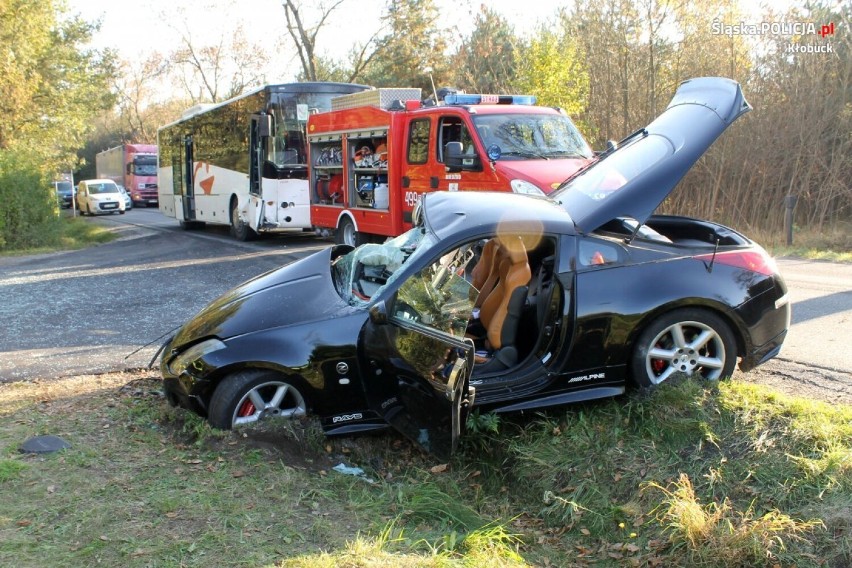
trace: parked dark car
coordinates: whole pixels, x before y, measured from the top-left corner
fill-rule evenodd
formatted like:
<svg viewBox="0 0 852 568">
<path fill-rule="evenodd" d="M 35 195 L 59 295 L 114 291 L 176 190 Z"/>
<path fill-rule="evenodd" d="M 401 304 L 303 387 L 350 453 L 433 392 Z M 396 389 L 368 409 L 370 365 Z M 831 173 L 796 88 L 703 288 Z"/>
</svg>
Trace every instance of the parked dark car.
<svg viewBox="0 0 852 568">
<path fill-rule="evenodd" d="M 76 191 L 71 182 L 65 181 L 55 181 L 53 184 L 60 207 L 65 208 L 71 208 L 73 203 L 73 196 Z"/>
<path fill-rule="evenodd" d="M 426 450 L 444 458 L 454 449 L 468 411 L 474 406 L 503 413 L 619 395 L 631 384 L 648 388 L 678 373 L 714 380 L 731 375 L 737 361 L 744 372 L 778 354 L 790 323 L 790 308 L 786 287 L 771 258 L 759 245 L 732 229 L 709 221 L 651 214 L 705 150 L 734 120 L 750 109 L 735 81 L 706 77 L 683 83 L 665 112 L 652 123 L 599 156 L 591 166 L 572 177 L 549 198 L 504 193 L 438 192 L 423 195 L 412 230 L 381 245 L 334 246 L 247 282 L 220 297 L 182 327 L 165 345 L 160 365 L 168 400 L 207 417 L 213 426 L 226 429 L 270 417 L 319 416 L 326 434 L 344 434 L 393 426 Z"/>
</svg>

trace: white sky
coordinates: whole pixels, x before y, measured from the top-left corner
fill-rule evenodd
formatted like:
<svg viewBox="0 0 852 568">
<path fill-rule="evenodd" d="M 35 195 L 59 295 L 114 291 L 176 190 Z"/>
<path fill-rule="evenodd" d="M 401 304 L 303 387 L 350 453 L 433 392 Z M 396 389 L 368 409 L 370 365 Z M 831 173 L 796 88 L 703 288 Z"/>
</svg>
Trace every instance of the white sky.
<svg viewBox="0 0 852 568">
<path fill-rule="evenodd" d="M 293 80 L 299 65 L 284 26 L 284 11 L 281 0 L 146 0 L 142 2 L 117 2 L 113 0 L 66 0 L 71 13 L 77 13 L 88 21 L 101 20 L 101 31 L 92 38 L 92 46 L 99 48 L 110 47 L 116 49 L 122 58 L 132 62 L 143 60 L 151 53 L 157 51 L 165 54 L 175 47 L 176 30 L 188 25 L 193 40 L 202 45 L 216 41 L 239 24 L 252 41 L 268 45 L 267 52 L 276 55 L 267 77 L 268 82 Z M 483 3 L 502 14 L 514 26 L 516 33 L 524 34 L 534 29 L 537 24 L 552 17 L 559 6 L 567 3 L 560 0 L 435 0 L 443 15 L 445 26 L 456 29 L 460 37 L 471 32 L 473 18 Z M 346 0 L 336 9 L 318 39 L 319 50 L 335 58 L 343 58 L 354 42 L 367 40 L 378 28 L 380 16 L 385 5 L 385 0 Z M 310 7 L 316 4 L 327 4 L 333 0 L 303 0 L 305 21 L 312 23 Z"/>
</svg>

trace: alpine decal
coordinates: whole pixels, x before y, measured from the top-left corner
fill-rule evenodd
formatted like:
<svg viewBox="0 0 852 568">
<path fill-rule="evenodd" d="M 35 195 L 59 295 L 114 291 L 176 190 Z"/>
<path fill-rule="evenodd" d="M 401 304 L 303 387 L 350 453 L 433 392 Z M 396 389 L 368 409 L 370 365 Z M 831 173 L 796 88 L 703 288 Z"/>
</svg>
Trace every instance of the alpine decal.
<svg viewBox="0 0 852 568">
<path fill-rule="evenodd" d="M 606 378 L 605 372 L 600 373 L 595 373 L 571 378 L 567 383 L 576 383 L 589 381 L 598 379 L 602 379 Z"/>
</svg>

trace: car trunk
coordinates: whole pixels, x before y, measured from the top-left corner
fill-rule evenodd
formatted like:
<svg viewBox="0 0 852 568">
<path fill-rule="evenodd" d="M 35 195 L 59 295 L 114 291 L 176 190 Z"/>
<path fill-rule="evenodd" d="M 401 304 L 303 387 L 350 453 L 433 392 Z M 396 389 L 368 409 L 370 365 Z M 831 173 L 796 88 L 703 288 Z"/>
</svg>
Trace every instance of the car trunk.
<svg viewBox="0 0 852 568">
<path fill-rule="evenodd" d="M 675 216 L 652 216 L 645 225 L 667 238 L 674 244 L 686 246 L 697 247 L 734 246 L 751 244 L 747 238 L 727 227 L 707 221 Z"/>
<path fill-rule="evenodd" d="M 753 244 L 748 238 L 725 226 L 708 221 L 678 216 L 656 215 L 650 217 L 645 225 L 636 230 L 637 224 L 635 220 L 622 218 L 611 221 L 600 228 L 597 233 L 617 236 L 623 238 L 656 242 L 694 248 L 705 248 L 747 246 Z"/>
</svg>

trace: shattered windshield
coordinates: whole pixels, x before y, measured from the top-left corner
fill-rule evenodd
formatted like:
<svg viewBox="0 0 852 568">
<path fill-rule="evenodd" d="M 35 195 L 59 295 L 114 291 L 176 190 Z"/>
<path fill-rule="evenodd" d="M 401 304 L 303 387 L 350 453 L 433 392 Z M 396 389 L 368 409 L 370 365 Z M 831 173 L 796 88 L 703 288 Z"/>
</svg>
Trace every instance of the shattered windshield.
<svg viewBox="0 0 852 568">
<path fill-rule="evenodd" d="M 341 297 L 353 305 L 366 305 L 370 299 L 394 281 L 401 272 L 400 268 L 407 262 L 411 261 L 430 249 L 435 241 L 434 235 L 429 234 L 422 228 L 415 228 L 382 244 L 369 244 L 363 245 L 336 259 L 332 264 L 332 274 L 336 290 Z"/>
<path fill-rule="evenodd" d="M 473 116 L 473 122 L 485 148 L 495 145 L 499 146 L 501 153 L 501 160 L 575 158 L 591 158 L 594 153 L 568 116 L 552 114 L 488 114 Z"/>
</svg>

